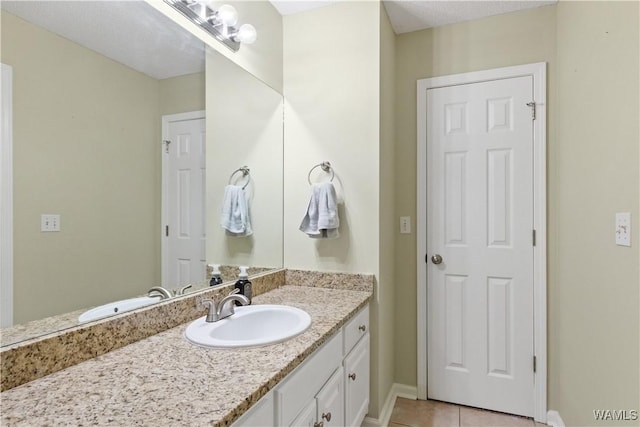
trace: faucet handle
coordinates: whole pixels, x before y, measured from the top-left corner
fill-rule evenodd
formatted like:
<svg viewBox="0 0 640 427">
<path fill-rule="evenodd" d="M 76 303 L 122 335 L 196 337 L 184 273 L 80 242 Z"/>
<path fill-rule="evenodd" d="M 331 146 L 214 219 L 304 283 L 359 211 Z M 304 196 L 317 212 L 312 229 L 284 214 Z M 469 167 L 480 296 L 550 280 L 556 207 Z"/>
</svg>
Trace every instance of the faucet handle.
<svg viewBox="0 0 640 427">
<path fill-rule="evenodd" d="M 210 323 L 215 321 L 216 319 L 216 306 L 215 302 L 211 299 L 206 299 L 201 302 L 201 304 L 205 306 L 208 310 L 206 318 L 206 322 Z"/>
</svg>

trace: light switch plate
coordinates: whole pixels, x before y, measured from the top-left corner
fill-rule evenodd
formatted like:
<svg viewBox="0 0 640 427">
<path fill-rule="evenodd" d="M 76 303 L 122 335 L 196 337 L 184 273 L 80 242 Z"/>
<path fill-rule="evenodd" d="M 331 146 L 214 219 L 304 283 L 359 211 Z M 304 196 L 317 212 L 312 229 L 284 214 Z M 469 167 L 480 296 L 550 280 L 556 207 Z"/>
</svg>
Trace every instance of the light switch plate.
<svg viewBox="0 0 640 427">
<path fill-rule="evenodd" d="M 60 214 L 41 214 L 41 232 L 60 232 Z"/>
<path fill-rule="evenodd" d="M 631 246 L 631 217 L 630 212 L 623 212 L 621 213 L 616 213 L 616 225 L 615 234 L 616 244 L 620 246 Z"/>
<path fill-rule="evenodd" d="M 400 233 L 403 234 L 410 234 L 411 232 L 411 217 L 407 216 L 404 216 L 400 217 Z"/>
</svg>

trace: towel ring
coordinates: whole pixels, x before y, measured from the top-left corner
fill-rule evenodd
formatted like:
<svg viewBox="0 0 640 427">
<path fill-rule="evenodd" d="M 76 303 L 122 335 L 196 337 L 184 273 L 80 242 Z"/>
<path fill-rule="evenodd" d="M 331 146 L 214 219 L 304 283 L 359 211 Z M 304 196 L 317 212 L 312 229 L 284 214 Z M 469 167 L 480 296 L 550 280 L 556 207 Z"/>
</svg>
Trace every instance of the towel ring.
<svg viewBox="0 0 640 427">
<path fill-rule="evenodd" d="M 331 175 L 330 182 L 334 182 L 333 181 L 335 174 L 333 169 L 329 161 L 325 161 L 316 165 L 311 168 L 308 174 L 308 181 L 310 185 L 312 185 L 311 178 L 311 174 L 313 170 L 319 167 L 325 172 L 329 173 L 330 171 Z"/>
<path fill-rule="evenodd" d="M 248 185 L 250 181 L 250 170 L 248 166 L 244 166 L 240 168 L 239 168 L 233 172 L 230 176 L 229 180 L 229 184 L 233 183 L 232 182 L 233 177 L 236 173 L 241 172 L 242 174 L 242 178 L 249 176 L 247 177 L 249 177 L 247 181 L 243 187 L 242 186 L 243 191 Z"/>
</svg>

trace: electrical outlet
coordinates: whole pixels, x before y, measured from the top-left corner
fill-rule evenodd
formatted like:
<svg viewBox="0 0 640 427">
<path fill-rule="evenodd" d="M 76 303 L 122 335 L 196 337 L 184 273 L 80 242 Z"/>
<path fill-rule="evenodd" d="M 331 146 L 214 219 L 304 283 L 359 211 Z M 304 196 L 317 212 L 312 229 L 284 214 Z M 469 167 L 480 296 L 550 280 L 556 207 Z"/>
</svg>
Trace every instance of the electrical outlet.
<svg viewBox="0 0 640 427">
<path fill-rule="evenodd" d="M 400 217 L 400 233 L 405 234 L 410 234 L 411 232 L 411 217 L 407 216 L 402 216 L 404 217 Z"/>
<path fill-rule="evenodd" d="M 60 215 L 56 214 L 41 214 L 41 232 L 60 232 Z"/>
<path fill-rule="evenodd" d="M 616 244 L 620 246 L 631 246 L 631 217 L 629 212 L 624 212 L 622 213 L 616 213 L 616 225 L 615 234 Z"/>
</svg>

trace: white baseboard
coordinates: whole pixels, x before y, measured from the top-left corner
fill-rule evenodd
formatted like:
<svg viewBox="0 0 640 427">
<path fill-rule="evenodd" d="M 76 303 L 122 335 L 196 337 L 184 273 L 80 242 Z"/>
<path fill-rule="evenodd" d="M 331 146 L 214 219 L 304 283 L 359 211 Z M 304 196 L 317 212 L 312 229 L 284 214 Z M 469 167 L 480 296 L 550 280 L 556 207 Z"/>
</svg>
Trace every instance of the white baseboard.
<svg viewBox="0 0 640 427">
<path fill-rule="evenodd" d="M 547 425 L 549 425 L 555 427 L 565 427 L 564 421 L 562 419 L 558 411 L 550 410 L 547 413 Z"/>
<path fill-rule="evenodd" d="M 417 389 L 415 386 L 411 386 L 395 383 L 394 382 L 380 411 L 379 418 L 366 417 L 362 423 L 362 427 L 385 427 L 388 425 L 395 403 L 397 397 L 401 397 L 411 399 L 417 399 Z"/>
</svg>

